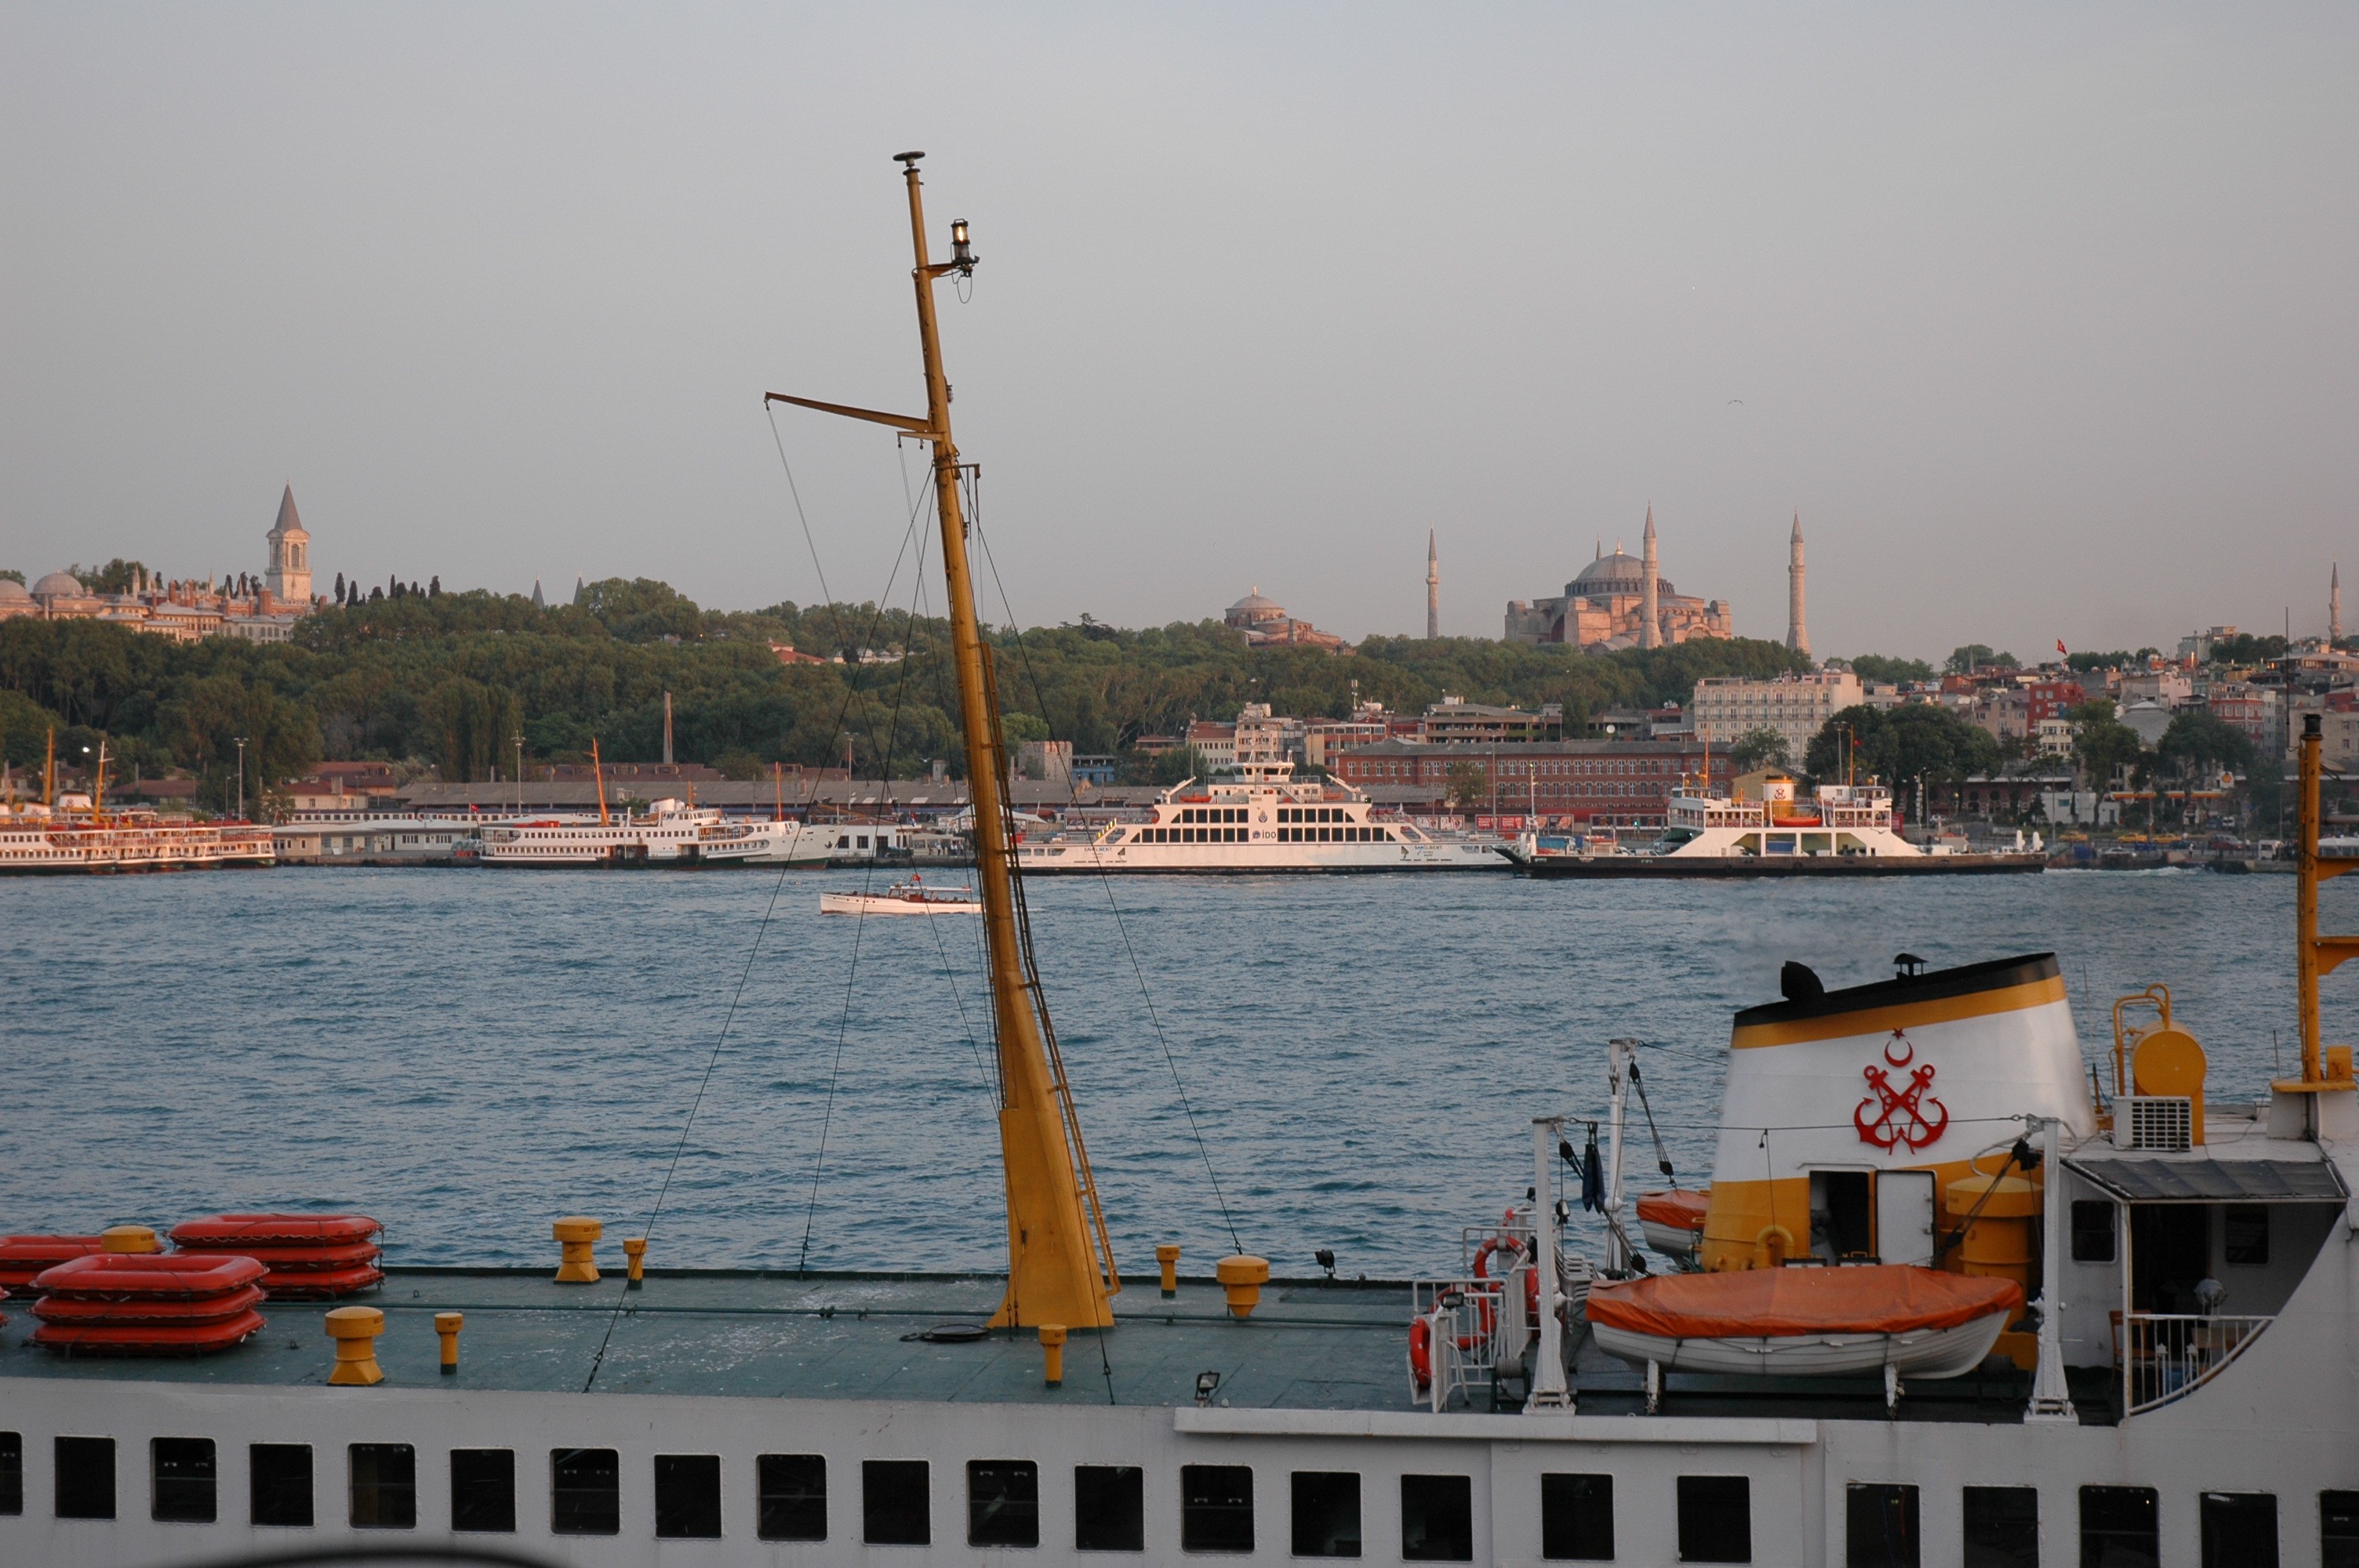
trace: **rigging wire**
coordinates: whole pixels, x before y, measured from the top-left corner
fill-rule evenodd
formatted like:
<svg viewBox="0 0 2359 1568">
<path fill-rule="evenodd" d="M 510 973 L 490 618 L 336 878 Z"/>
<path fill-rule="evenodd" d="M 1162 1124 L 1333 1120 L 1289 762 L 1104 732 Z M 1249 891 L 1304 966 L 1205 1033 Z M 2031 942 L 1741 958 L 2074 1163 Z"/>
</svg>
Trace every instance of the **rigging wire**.
<svg viewBox="0 0 2359 1568">
<path fill-rule="evenodd" d="M 1111 877 L 1100 859 L 1096 863 L 1098 875 L 1152 1025 L 1208 1174 L 1223 1223 L 1238 1253 L 1245 1249 L 1223 1195 L 1209 1150 L 1146 980 L 1142 966 L 1114 892 Z M 1007 615 L 1010 633 L 1015 641 L 1045 723 L 1049 708 L 1016 620 L 979 516 L 979 502 L 971 502 L 971 518 Z"/>
</svg>

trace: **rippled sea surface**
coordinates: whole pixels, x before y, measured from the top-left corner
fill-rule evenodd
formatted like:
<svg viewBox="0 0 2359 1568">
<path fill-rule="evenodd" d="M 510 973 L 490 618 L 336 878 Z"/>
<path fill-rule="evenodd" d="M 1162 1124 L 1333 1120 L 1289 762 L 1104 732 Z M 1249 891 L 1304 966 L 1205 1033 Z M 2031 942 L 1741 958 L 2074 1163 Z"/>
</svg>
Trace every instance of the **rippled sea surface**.
<svg viewBox="0 0 2359 1568">
<path fill-rule="evenodd" d="M 976 921 L 821 918 L 818 895 L 857 873 L 287 869 L 268 872 L 0 882 L 0 1231 L 75 1231 L 234 1209 L 350 1208 L 382 1217 L 403 1261 L 548 1261 L 551 1217 L 599 1215 L 615 1237 L 642 1227 L 678 1154 L 650 1254 L 655 1263 L 933 1270 L 1003 1263 L 1005 1242 Z M 2214 1098 L 2256 1094 L 2294 1040 L 2290 878 L 2172 872 L 1776 884 L 1530 882 L 1506 874 L 1036 882 L 1029 889 L 1043 971 L 1121 1263 L 1148 1276 L 1155 1242 L 1180 1240 L 1194 1269 L 1232 1248 L 1214 1180 L 1244 1243 L 1294 1273 L 1332 1246 L 1343 1273 L 1396 1276 L 1453 1266 L 1460 1231 L 1527 1186 L 1532 1115 L 1601 1115 L 1606 1039 L 1638 1036 L 1657 1115 L 1682 1179 L 1704 1176 L 1732 1009 L 1774 999 L 1782 960 L 1808 961 L 1833 986 L 1883 979 L 1903 948 L 1942 965 L 2048 949 L 2059 953 L 2088 1055 L 2108 1044 L 2110 999 L 2159 979 L 2210 1053 Z M 2359 899 L 2342 882 L 2325 890 L 2329 926 L 2359 927 Z M 2336 976 L 2328 1008 L 2351 1007 L 2353 986 Z"/>
</svg>

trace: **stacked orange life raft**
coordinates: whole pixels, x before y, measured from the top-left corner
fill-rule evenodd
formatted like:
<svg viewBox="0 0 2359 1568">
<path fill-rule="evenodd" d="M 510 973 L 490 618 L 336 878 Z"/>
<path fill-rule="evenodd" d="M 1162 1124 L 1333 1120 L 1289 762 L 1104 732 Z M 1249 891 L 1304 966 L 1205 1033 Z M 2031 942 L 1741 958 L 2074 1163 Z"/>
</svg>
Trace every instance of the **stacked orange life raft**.
<svg viewBox="0 0 2359 1568">
<path fill-rule="evenodd" d="M 79 1257 L 101 1252 L 103 1244 L 99 1236 L 0 1235 L 0 1290 L 30 1290 L 36 1278 L 45 1271 Z"/>
<path fill-rule="evenodd" d="M 235 1256 L 255 1260 L 266 1268 L 261 1285 L 275 1299 L 332 1300 L 374 1288 L 382 1282 L 380 1223 L 367 1217 L 350 1215 L 225 1214 L 184 1223 L 170 1231 L 177 1256 Z"/>
<path fill-rule="evenodd" d="M 33 1344 L 71 1353 L 125 1355 L 195 1355 L 232 1348 L 266 1326 L 261 1314 L 263 1265 L 251 1259 L 171 1254 L 92 1254 L 73 1259 L 43 1271 L 33 1287 L 43 1294 L 32 1310 L 41 1323 L 32 1337 Z"/>
</svg>

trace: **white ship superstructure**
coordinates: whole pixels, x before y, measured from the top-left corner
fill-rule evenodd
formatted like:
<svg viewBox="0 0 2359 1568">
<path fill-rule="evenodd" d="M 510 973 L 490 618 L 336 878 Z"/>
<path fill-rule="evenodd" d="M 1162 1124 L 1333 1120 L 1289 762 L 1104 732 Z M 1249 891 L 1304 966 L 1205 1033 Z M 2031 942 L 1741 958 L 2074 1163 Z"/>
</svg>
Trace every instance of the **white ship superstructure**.
<svg viewBox="0 0 2359 1568">
<path fill-rule="evenodd" d="M 746 826 L 728 822 L 721 811 L 668 798 L 654 802 L 645 814 L 614 813 L 605 821 L 535 817 L 485 826 L 480 833 L 482 864 L 501 867 L 583 867 L 690 864 L 703 860 L 713 847 L 734 845 L 746 839 Z"/>
<path fill-rule="evenodd" d="M 241 821 L 204 821 L 163 816 L 149 808 L 94 808 L 89 796 L 67 795 L 53 808 L 38 806 L 0 806 L 0 874 L 62 874 L 266 867 L 273 864 L 274 849 L 270 827 Z"/>
<path fill-rule="evenodd" d="M 1333 783 L 1296 779 L 1288 762 L 1256 762 L 1174 785 L 1145 811 L 1025 836 L 1017 852 L 1025 874 L 1076 872 L 1257 872 L 1498 870 L 1503 841 L 1493 835 L 1442 832 L 1379 810 L 1361 792 Z"/>
</svg>

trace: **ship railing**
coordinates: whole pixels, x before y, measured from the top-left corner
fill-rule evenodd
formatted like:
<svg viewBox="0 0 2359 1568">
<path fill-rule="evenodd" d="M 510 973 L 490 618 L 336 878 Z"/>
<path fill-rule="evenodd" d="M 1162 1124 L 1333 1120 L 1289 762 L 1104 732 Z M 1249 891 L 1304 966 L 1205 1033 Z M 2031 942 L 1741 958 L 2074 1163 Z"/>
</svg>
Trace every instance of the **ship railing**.
<svg viewBox="0 0 2359 1568">
<path fill-rule="evenodd" d="M 2274 1321 L 2274 1316 L 2238 1316 L 2135 1313 L 2128 1315 L 2125 1334 L 2117 1341 L 2122 1348 L 2125 1414 L 2134 1415 L 2165 1406 L 2194 1391 L 2229 1365 Z M 2120 1314 L 2113 1314 L 2117 1331 L 2123 1326 Z"/>
<path fill-rule="evenodd" d="M 1429 1381 L 1419 1386 L 1412 1357 L 1410 1368 L 1411 1400 L 1429 1403 L 1433 1413 L 1440 1413 L 1460 1401 L 1472 1406 L 1477 1386 L 1484 1390 L 1486 1400 L 1495 1383 L 1509 1303 L 1508 1279 L 1490 1280 L 1421 1281 L 1411 1283 L 1414 1316 L 1428 1325 Z"/>
</svg>

